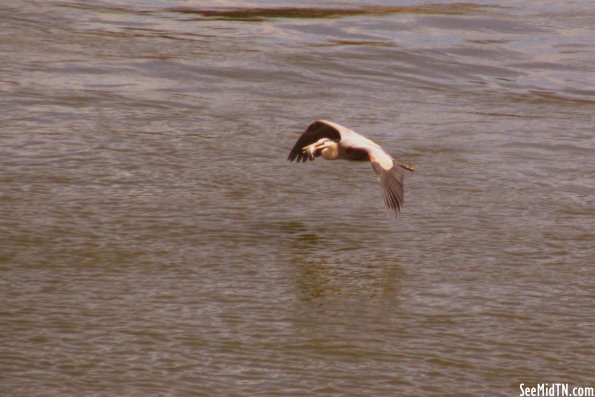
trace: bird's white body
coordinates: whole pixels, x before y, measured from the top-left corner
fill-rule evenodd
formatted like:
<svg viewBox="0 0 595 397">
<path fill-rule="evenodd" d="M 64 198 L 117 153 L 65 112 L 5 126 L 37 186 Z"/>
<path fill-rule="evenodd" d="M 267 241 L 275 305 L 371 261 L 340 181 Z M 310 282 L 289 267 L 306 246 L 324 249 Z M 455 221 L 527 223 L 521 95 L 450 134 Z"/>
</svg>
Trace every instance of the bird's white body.
<svg viewBox="0 0 595 397">
<path fill-rule="evenodd" d="M 386 171 L 392 168 L 394 164 L 392 157 L 385 152 L 378 144 L 370 139 L 359 134 L 352 130 L 333 122 L 325 120 L 320 120 L 320 121 L 333 127 L 338 130 L 341 136 L 341 142 L 347 146 L 356 146 L 367 145 L 370 154 Z M 340 157 L 331 158 L 325 157 L 323 152 L 322 154 L 323 158 L 330 160 L 340 158 Z"/>
<path fill-rule="evenodd" d="M 325 120 L 317 120 L 311 124 L 298 140 L 289 154 L 288 160 L 306 161 L 315 159 L 318 155 L 328 160 L 344 159 L 355 161 L 369 161 L 377 175 L 387 207 L 398 213 L 403 204 L 403 173 L 401 168 L 414 171 L 412 166 L 398 163 L 375 142 L 339 124 Z"/>
</svg>

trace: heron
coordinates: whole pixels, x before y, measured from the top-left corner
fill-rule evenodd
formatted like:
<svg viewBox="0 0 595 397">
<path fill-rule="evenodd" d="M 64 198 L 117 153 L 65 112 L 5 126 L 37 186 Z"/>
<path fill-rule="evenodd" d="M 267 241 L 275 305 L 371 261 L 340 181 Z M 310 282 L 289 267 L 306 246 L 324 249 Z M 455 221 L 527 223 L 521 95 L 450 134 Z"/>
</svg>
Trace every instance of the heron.
<svg viewBox="0 0 595 397">
<path fill-rule="evenodd" d="M 404 205 L 404 191 L 403 186 L 404 170 L 415 172 L 415 168 L 408 164 L 398 162 L 379 145 L 370 139 L 363 136 L 350 129 L 336 123 L 325 120 L 316 120 L 310 124 L 298 139 L 288 156 L 289 161 L 305 162 L 320 157 L 327 160 L 343 159 L 352 161 L 369 162 L 376 173 L 386 207 L 396 216 Z"/>
</svg>

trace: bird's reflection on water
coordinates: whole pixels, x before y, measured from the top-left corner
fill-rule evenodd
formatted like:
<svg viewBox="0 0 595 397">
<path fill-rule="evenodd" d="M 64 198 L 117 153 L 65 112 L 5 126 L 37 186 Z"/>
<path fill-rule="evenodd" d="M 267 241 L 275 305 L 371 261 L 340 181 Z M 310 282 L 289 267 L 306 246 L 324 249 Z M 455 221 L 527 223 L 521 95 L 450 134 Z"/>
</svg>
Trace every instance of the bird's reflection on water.
<svg viewBox="0 0 595 397">
<path fill-rule="evenodd" d="M 397 258 L 390 257 L 382 253 L 377 257 L 371 258 L 362 243 L 345 241 L 335 238 L 329 238 L 333 234 L 310 231 L 303 227 L 289 239 L 290 264 L 295 267 L 297 274 L 295 284 L 300 300 L 321 304 L 332 302 L 337 297 L 343 299 L 367 301 L 379 298 L 385 302 L 398 300 L 400 282 L 405 274 Z"/>
</svg>

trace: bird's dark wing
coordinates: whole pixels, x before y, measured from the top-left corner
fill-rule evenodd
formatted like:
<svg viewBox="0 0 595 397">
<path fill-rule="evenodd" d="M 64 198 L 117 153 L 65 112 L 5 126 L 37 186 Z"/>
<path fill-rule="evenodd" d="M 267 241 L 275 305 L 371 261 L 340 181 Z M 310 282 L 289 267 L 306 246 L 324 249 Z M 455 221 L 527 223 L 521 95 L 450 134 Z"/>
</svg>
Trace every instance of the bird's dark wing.
<svg viewBox="0 0 595 397">
<path fill-rule="evenodd" d="M 297 162 L 306 162 L 309 158 L 306 154 L 302 152 L 303 147 L 307 146 L 314 143 L 323 138 L 328 138 L 334 140 L 341 140 L 341 134 L 339 130 L 332 125 L 322 120 L 317 120 L 310 124 L 298 139 L 294 146 L 290 152 L 288 158 L 289 161 L 293 161 L 297 159 Z"/>
<path fill-rule="evenodd" d="M 388 170 L 384 168 L 377 162 L 371 161 L 372 166 L 377 175 L 380 186 L 382 191 L 385 204 L 390 210 L 394 211 L 395 215 L 399 213 L 400 209 L 403 207 L 404 199 L 403 179 L 404 173 L 396 161 L 395 161 L 393 166 Z"/>
</svg>

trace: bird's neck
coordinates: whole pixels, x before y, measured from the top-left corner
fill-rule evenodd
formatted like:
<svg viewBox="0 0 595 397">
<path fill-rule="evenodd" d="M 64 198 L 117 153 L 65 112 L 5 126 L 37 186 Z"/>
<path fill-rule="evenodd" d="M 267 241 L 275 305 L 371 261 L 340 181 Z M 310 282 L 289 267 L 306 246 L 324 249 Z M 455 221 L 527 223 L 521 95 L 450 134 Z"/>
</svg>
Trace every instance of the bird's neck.
<svg viewBox="0 0 595 397">
<path fill-rule="evenodd" d="M 338 158 L 339 154 L 339 148 L 337 144 L 333 144 L 335 145 L 330 145 L 324 148 L 321 152 L 322 157 L 327 160 L 334 160 Z"/>
</svg>

